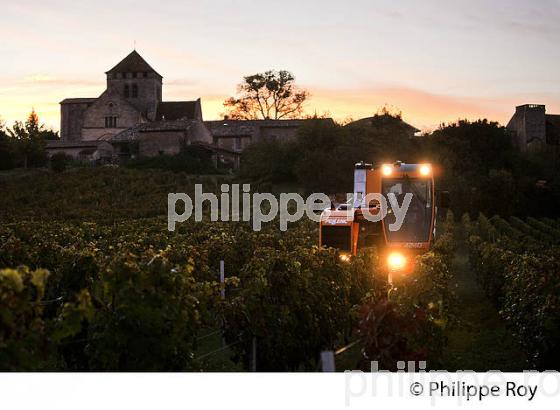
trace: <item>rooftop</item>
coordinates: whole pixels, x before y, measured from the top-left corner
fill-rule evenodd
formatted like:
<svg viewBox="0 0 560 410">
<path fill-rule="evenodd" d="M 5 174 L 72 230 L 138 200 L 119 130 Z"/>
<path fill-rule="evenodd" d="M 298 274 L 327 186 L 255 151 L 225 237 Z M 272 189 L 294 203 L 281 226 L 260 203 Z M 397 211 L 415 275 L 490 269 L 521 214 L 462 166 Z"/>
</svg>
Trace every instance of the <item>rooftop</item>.
<svg viewBox="0 0 560 410">
<path fill-rule="evenodd" d="M 160 102 L 158 106 L 156 116 L 156 120 L 171 120 L 190 119 L 194 119 L 197 101 L 170 101 L 168 102 Z"/>
<path fill-rule="evenodd" d="M 153 69 L 136 50 L 134 50 L 110 70 L 105 73 L 107 74 L 114 73 L 145 72 L 149 72 L 154 73 L 160 77 L 163 77 Z"/>
<path fill-rule="evenodd" d="M 193 125 L 199 123 L 195 120 L 190 120 L 171 120 L 148 122 L 139 124 L 122 131 L 112 137 L 110 142 L 119 142 L 132 141 L 137 138 L 137 133 L 148 132 L 171 131 L 186 131 Z"/>
<path fill-rule="evenodd" d="M 66 98 L 59 103 L 62 104 L 85 104 L 94 102 L 97 98 Z"/>
<path fill-rule="evenodd" d="M 72 141 L 51 140 L 47 142 L 46 149 L 67 148 L 95 148 L 102 144 L 107 143 L 107 142 L 102 140 Z"/>
<path fill-rule="evenodd" d="M 253 135 L 257 128 L 267 127 L 268 128 L 290 128 L 299 127 L 311 121 L 318 121 L 332 123 L 334 122 L 331 118 L 321 119 L 315 119 L 310 119 L 270 120 L 231 120 L 227 119 L 221 120 L 204 121 L 205 125 L 209 128 L 213 136 L 220 136 L 224 137 L 231 136 L 248 136 Z"/>
</svg>

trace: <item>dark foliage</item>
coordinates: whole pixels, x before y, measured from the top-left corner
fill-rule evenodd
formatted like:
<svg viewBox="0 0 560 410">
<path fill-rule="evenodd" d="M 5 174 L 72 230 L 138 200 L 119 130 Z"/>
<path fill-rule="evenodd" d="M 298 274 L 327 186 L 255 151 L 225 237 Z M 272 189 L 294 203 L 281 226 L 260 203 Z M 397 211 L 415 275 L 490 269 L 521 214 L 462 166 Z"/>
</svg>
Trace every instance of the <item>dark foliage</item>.
<svg viewBox="0 0 560 410">
<path fill-rule="evenodd" d="M 556 152 L 550 147 L 540 152 L 521 153 L 511 144 L 511 137 L 504 128 L 497 123 L 481 120 L 472 122 L 464 120 L 448 125 L 443 125 L 433 132 L 419 137 L 411 135 L 410 131 L 400 117 L 385 112 L 376 115 L 366 122 L 360 121 L 345 126 L 315 122 L 301 128 L 296 138 L 290 141 L 262 141 L 248 148 L 242 155 L 242 176 L 258 181 L 266 181 L 271 183 L 290 182 L 297 183 L 306 192 L 318 191 L 331 194 L 351 192 L 353 185 L 353 165 L 362 160 L 376 164 L 398 161 L 407 162 L 429 162 L 435 164 L 438 172 L 436 176 L 438 189 L 451 191 L 451 209 L 457 214 L 468 212 L 473 216 L 481 212 L 506 216 L 514 215 L 555 216 L 560 208 L 560 161 Z"/>
<path fill-rule="evenodd" d="M 214 166 L 210 152 L 200 147 L 190 145 L 183 147 L 179 153 L 175 155 L 161 155 L 154 157 L 142 157 L 128 161 L 126 165 L 130 168 L 143 169 L 160 169 L 175 172 L 184 172 L 188 174 L 215 174 L 221 172 Z"/>
<path fill-rule="evenodd" d="M 62 172 L 66 170 L 67 166 L 71 159 L 69 156 L 62 152 L 60 152 L 52 155 L 50 159 L 50 164 L 52 171 L 57 172 Z"/>
</svg>

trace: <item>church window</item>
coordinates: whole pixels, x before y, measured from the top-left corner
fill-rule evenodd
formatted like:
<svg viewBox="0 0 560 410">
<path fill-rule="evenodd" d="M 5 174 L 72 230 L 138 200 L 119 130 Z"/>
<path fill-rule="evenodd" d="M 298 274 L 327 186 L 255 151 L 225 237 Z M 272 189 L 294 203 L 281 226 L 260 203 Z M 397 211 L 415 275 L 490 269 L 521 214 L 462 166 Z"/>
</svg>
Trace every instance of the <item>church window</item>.
<svg viewBox="0 0 560 410">
<path fill-rule="evenodd" d="M 234 140 L 234 150 L 241 150 L 242 146 L 242 142 L 240 137 L 235 137 Z"/>
<path fill-rule="evenodd" d="M 143 72 L 143 77 L 146 78 L 147 78 L 148 74 L 147 72 Z"/>
<path fill-rule="evenodd" d="M 116 128 L 117 126 L 117 117 L 115 116 L 106 116 L 105 119 L 105 128 Z"/>
<path fill-rule="evenodd" d="M 125 85 L 124 88 L 124 97 L 127 98 L 131 95 L 130 94 L 129 85 Z"/>
<path fill-rule="evenodd" d="M 132 75 L 133 78 L 137 78 L 137 74 L 135 71 Z"/>
<path fill-rule="evenodd" d="M 138 96 L 138 86 L 135 84 L 133 84 L 132 87 L 132 98 L 137 98 Z"/>
</svg>

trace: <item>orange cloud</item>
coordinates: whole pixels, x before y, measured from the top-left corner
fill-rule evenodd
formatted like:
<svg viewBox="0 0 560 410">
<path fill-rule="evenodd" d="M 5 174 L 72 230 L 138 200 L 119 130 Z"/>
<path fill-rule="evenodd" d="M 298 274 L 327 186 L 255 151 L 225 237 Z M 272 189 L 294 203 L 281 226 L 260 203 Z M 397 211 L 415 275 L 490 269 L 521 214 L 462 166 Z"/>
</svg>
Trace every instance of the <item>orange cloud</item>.
<svg viewBox="0 0 560 410">
<path fill-rule="evenodd" d="M 502 122 L 507 121 L 515 104 L 511 101 L 488 101 L 466 97 L 449 96 L 430 93 L 422 90 L 403 87 L 389 87 L 352 90 L 319 89 L 311 90 L 312 96 L 308 107 L 319 113 L 327 110 L 336 119 L 352 118 L 356 119 L 372 115 L 381 107 L 385 105 L 393 106 L 402 111 L 403 118 L 415 126 L 424 130 L 433 129 L 443 122 L 450 122 L 462 118 L 474 119 L 485 118 Z"/>
<path fill-rule="evenodd" d="M 403 87 L 379 87 L 381 88 L 348 89 L 309 88 L 311 95 L 306 111 L 309 114 L 320 114 L 327 113 L 339 122 L 349 118 L 358 119 L 372 115 L 385 105 L 393 106 L 401 110 L 404 119 L 420 129 L 427 130 L 433 129 L 443 122 L 451 122 L 461 118 L 475 119 L 486 118 L 503 123 L 507 121 L 514 110 L 514 106 L 526 102 L 521 100 L 512 98 L 480 99 L 433 94 L 422 90 Z M 223 110 L 222 104 L 227 96 L 213 96 L 203 97 L 203 106 L 205 119 L 216 119 Z"/>
</svg>

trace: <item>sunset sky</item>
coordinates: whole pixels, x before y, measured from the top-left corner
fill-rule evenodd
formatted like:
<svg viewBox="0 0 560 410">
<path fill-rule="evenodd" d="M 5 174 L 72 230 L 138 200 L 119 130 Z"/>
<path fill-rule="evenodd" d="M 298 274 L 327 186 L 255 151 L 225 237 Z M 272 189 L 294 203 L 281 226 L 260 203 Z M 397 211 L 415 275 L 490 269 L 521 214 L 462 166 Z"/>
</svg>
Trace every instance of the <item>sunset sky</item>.
<svg viewBox="0 0 560 410">
<path fill-rule="evenodd" d="M 385 104 L 398 108 L 406 121 L 425 130 L 459 118 L 488 118 L 505 124 L 518 104 L 544 103 L 549 113 L 560 113 L 560 0 L 381 1 L 372 0 L 334 1 L 274 1 L 179 0 L 167 1 L 122 0 L 118 1 L 20 0 L 15 2 L 3 2 L 0 17 L 0 117 L 10 125 L 15 120 L 25 118 L 33 106 L 48 127 L 59 128 L 59 101 L 69 97 L 97 97 L 105 88 L 105 72 L 127 55 L 136 41 L 136 49 L 164 78 L 164 100 L 187 100 L 201 97 L 204 119 L 216 119 L 223 110 L 222 101 L 234 93 L 242 76 L 269 69 L 288 69 L 296 75 L 297 83 L 310 91 L 312 97 L 307 105 L 307 113 L 327 113 L 339 120 L 369 116 Z"/>
</svg>

